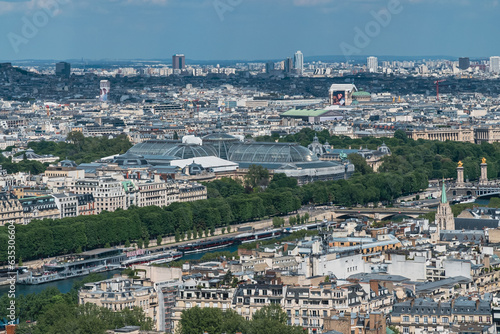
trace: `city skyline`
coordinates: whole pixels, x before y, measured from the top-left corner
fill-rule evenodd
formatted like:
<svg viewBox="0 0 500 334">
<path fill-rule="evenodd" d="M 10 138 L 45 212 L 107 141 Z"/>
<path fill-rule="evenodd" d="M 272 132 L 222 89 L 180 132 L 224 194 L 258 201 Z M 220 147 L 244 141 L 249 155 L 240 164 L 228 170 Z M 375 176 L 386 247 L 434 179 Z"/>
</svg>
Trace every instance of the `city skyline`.
<svg viewBox="0 0 500 334">
<path fill-rule="evenodd" d="M 2 60 L 44 59 L 168 59 L 172 54 L 185 53 L 188 59 L 223 60 L 282 59 L 300 49 L 306 57 L 332 55 L 360 56 L 365 55 L 424 56 L 449 55 L 486 58 L 500 54 L 500 48 L 490 41 L 488 36 L 500 30 L 495 20 L 500 10 L 497 0 L 472 3 L 466 1 L 451 5 L 448 0 L 430 1 L 390 0 L 340 2 L 325 0 L 234 1 L 229 2 L 222 0 L 209 1 L 195 0 L 188 3 L 175 0 L 135 0 L 124 2 L 113 1 L 31 0 L 27 1 L 0 1 L 0 25 L 5 33 L 2 37 Z M 362 44 L 356 36 L 370 27 L 374 30 Z M 395 7 L 389 18 L 377 20 L 376 15 Z M 47 8 L 42 4 L 55 3 Z M 374 28 L 373 22 L 381 24 Z M 448 16 L 441 17 L 445 10 Z"/>
</svg>

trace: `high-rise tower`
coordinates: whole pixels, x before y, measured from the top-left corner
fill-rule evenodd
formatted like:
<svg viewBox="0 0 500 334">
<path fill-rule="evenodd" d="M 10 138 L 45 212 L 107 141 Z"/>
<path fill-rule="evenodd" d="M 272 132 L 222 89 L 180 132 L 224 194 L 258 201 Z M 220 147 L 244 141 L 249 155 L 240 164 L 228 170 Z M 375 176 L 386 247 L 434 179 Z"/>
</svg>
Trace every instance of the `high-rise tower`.
<svg viewBox="0 0 500 334">
<path fill-rule="evenodd" d="M 304 68 L 304 57 L 302 52 L 301 51 L 297 51 L 294 56 L 294 67 L 300 75 L 301 73 L 302 75 Z"/>
<path fill-rule="evenodd" d="M 182 70 L 185 69 L 185 55 L 183 54 L 176 54 L 172 56 L 172 68 L 174 69 L 178 69 Z"/>
</svg>

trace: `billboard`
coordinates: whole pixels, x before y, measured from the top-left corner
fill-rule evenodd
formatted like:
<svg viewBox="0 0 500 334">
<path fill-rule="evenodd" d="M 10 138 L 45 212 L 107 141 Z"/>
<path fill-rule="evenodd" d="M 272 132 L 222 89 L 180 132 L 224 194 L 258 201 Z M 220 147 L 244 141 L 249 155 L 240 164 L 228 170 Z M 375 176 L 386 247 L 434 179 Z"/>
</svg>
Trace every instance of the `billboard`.
<svg viewBox="0 0 500 334">
<path fill-rule="evenodd" d="M 108 100 L 108 96 L 110 89 L 110 82 L 107 80 L 101 80 L 100 83 L 100 101 L 103 102 L 107 102 Z"/>
<path fill-rule="evenodd" d="M 335 91 L 331 93 L 331 103 L 332 105 L 336 105 L 345 106 L 346 104 L 346 96 L 345 91 Z"/>
</svg>

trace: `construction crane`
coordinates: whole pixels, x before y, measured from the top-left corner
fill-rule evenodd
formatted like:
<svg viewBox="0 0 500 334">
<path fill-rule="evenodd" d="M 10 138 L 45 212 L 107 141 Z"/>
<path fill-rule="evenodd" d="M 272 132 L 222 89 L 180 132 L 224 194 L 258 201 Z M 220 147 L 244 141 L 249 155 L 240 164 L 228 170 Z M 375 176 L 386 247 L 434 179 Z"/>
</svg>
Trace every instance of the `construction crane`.
<svg viewBox="0 0 500 334">
<path fill-rule="evenodd" d="M 438 80 L 433 83 L 436 84 L 436 91 L 437 101 L 439 101 L 439 83 L 447 81 L 445 80 Z"/>
</svg>

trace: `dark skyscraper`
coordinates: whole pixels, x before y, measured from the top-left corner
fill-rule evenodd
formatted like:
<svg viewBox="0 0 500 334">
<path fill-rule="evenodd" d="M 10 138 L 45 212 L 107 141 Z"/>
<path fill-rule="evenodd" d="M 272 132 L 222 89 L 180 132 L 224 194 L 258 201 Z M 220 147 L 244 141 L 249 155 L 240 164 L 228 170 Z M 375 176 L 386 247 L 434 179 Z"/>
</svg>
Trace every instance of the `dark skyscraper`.
<svg viewBox="0 0 500 334">
<path fill-rule="evenodd" d="M 269 74 L 274 70 L 274 62 L 271 61 L 266 63 L 266 73 Z"/>
<path fill-rule="evenodd" d="M 284 62 L 284 72 L 287 73 L 291 73 L 293 71 L 294 67 L 294 63 L 292 58 L 287 58 Z"/>
<path fill-rule="evenodd" d="M 56 63 L 56 67 L 55 72 L 56 76 L 66 77 L 69 78 L 71 73 L 71 66 L 69 63 L 65 62 L 58 62 L 60 63 Z"/>
<path fill-rule="evenodd" d="M 459 58 L 459 69 L 464 70 L 468 69 L 470 66 L 470 59 L 467 57 L 463 57 Z"/>
<path fill-rule="evenodd" d="M 179 69 L 181 70 L 185 69 L 185 56 L 182 54 L 177 54 L 172 56 L 172 68 L 175 69 Z"/>
</svg>

